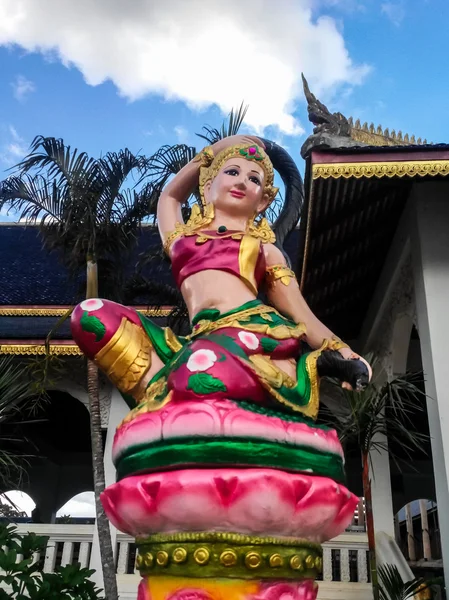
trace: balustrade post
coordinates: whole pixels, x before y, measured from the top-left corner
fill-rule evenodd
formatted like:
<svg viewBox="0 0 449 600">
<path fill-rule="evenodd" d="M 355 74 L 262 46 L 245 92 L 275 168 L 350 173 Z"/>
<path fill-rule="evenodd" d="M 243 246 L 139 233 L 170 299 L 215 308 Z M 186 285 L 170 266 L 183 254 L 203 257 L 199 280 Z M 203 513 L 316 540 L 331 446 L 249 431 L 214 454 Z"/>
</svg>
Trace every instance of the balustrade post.
<svg viewBox="0 0 449 600">
<path fill-rule="evenodd" d="M 127 574 L 127 569 L 129 554 L 129 542 L 119 542 L 119 552 L 117 566 L 117 574 Z"/>
<path fill-rule="evenodd" d="M 367 553 L 366 549 L 357 549 L 357 565 L 358 583 L 368 583 L 367 557 Z"/>
<path fill-rule="evenodd" d="M 81 542 L 80 547 L 79 556 L 78 560 L 82 568 L 84 568 L 88 567 L 89 559 L 90 542 Z"/>
<path fill-rule="evenodd" d="M 63 549 L 61 564 L 61 566 L 65 566 L 71 564 L 72 564 L 73 556 L 73 542 L 64 542 Z"/>
<path fill-rule="evenodd" d="M 431 545 L 430 540 L 428 520 L 427 504 L 426 500 L 421 499 L 419 501 L 421 517 L 422 536 L 423 544 L 423 556 L 425 560 L 432 560 Z"/>
<path fill-rule="evenodd" d="M 323 547 L 323 581 L 333 581 L 332 572 L 332 550 L 327 547 Z"/>
<path fill-rule="evenodd" d="M 415 541 L 413 533 L 413 522 L 411 510 L 411 504 L 406 504 L 405 508 L 406 522 L 407 536 L 407 540 L 409 559 L 412 562 L 416 561 L 416 554 Z"/>
<path fill-rule="evenodd" d="M 340 572 L 341 578 L 340 576 L 342 582 L 350 582 L 350 578 L 349 555 L 349 550 L 343 547 L 340 551 Z"/>
<path fill-rule="evenodd" d="M 43 572 L 50 573 L 54 572 L 56 559 L 56 544 L 55 540 L 50 539 L 47 544 L 45 559 Z"/>
</svg>

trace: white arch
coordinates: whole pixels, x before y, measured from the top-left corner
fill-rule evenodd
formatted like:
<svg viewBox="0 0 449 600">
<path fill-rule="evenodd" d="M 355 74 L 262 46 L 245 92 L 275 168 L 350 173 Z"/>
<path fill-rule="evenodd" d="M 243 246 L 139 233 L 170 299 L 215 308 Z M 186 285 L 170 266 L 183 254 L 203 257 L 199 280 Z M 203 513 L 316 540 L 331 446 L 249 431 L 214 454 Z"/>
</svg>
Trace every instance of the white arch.
<svg viewBox="0 0 449 600">
<path fill-rule="evenodd" d="M 68 515 L 72 517 L 95 517 L 95 500 L 93 491 L 87 491 L 76 494 L 69 500 L 57 511 L 56 516 L 60 517 Z"/>
<path fill-rule="evenodd" d="M 13 509 L 16 508 L 21 512 L 24 512 L 29 518 L 36 505 L 36 504 L 30 495 L 25 492 L 18 490 L 11 490 L 1 494 L 0 497 L 0 501 L 5 504 L 9 504 Z"/>
</svg>

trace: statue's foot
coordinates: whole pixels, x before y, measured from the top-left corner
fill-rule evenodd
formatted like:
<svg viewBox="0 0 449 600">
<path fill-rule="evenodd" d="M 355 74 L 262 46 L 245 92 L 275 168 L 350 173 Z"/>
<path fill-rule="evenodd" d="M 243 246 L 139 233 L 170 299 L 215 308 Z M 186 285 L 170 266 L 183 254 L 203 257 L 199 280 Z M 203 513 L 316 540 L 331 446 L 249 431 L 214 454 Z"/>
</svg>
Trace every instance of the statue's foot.
<svg viewBox="0 0 449 600">
<path fill-rule="evenodd" d="M 324 376 L 337 379 L 342 382 L 346 382 L 350 384 L 354 390 L 361 391 L 366 388 L 369 382 L 369 374 L 368 369 L 364 363 L 358 358 L 346 359 L 337 351 L 324 351 L 319 357 L 317 361 L 317 369 L 320 377 Z"/>
</svg>

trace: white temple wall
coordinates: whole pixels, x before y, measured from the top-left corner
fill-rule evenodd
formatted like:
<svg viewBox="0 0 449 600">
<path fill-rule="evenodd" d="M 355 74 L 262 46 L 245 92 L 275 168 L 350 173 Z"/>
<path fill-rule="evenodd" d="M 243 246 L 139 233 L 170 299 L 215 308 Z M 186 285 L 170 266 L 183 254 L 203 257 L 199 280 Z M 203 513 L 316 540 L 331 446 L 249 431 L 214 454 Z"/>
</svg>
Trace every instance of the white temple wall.
<svg viewBox="0 0 449 600">
<path fill-rule="evenodd" d="M 448 357 L 449 323 L 449 214 L 448 186 L 446 182 L 436 182 L 414 183 L 411 198 L 411 231 L 414 278 L 416 297 L 417 326 L 419 332 L 426 390 L 428 397 L 427 406 L 431 439 L 444 568 L 446 576 L 449 579 L 449 380 Z"/>
</svg>

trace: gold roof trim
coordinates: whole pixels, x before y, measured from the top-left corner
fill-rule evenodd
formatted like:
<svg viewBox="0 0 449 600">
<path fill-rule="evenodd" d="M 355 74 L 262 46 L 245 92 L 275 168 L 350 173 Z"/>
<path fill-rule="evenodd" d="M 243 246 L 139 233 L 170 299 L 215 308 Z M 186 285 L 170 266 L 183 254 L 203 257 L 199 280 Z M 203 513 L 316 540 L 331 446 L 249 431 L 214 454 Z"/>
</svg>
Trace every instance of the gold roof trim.
<svg viewBox="0 0 449 600">
<path fill-rule="evenodd" d="M 407 161 L 375 162 L 336 163 L 314 164 L 312 167 L 312 176 L 313 180 L 320 179 L 337 178 L 354 178 L 358 179 L 364 177 L 368 178 L 401 177 L 449 176 L 449 160 L 428 160 L 426 161 Z"/>
<path fill-rule="evenodd" d="M 351 139 L 373 146 L 397 146 L 420 145 L 425 145 L 428 143 L 426 139 L 422 140 L 419 136 L 416 140 L 414 135 L 409 136 L 408 134 L 403 135 L 400 129 L 397 133 L 394 129 L 390 132 L 388 128 L 383 129 L 381 125 L 376 126 L 372 122 L 369 126 L 367 121 L 362 124 L 358 118 L 355 122 L 351 116 L 348 121 L 351 128 L 350 133 Z"/>
<path fill-rule="evenodd" d="M 12 355 L 27 356 L 46 355 L 45 343 L 40 344 L 0 344 L 0 355 Z M 78 346 L 74 344 L 68 344 L 64 345 L 52 344 L 50 347 L 50 355 L 71 356 L 82 356 L 82 353 Z"/>
<path fill-rule="evenodd" d="M 0 316 L 41 316 L 45 317 L 52 316 L 59 317 L 64 315 L 68 312 L 69 308 L 32 308 L 0 307 Z M 166 317 L 170 315 L 173 309 L 168 308 L 166 309 L 137 309 L 137 312 L 152 317 Z"/>
</svg>

